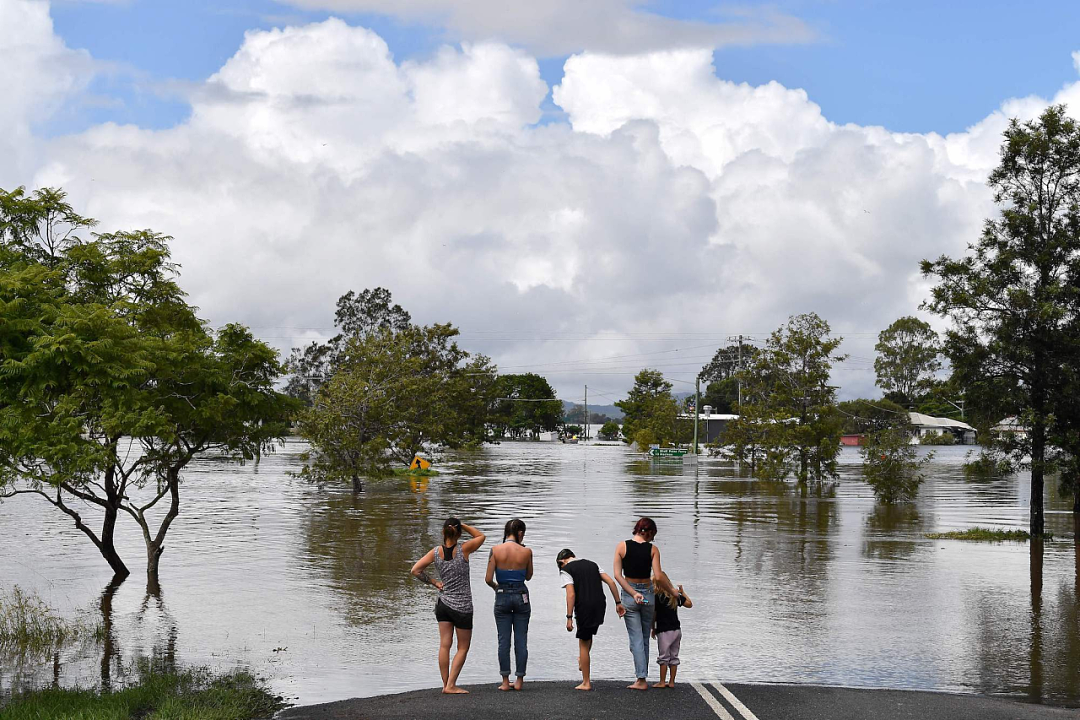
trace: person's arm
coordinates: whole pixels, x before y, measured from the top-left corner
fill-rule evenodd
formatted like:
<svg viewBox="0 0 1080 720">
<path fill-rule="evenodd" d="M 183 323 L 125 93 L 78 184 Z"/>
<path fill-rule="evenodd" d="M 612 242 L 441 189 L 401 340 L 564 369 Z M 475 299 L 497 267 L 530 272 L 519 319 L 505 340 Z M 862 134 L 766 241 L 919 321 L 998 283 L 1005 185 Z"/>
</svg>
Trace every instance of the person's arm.
<svg viewBox="0 0 1080 720">
<path fill-rule="evenodd" d="M 528 548 L 528 562 L 526 570 L 526 580 L 531 582 L 533 575 L 533 553 L 531 548 Z"/>
<path fill-rule="evenodd" d="M 635 603 L 641 604 L 644 599 L 643 595 L 634 589 L 628 582 L 623 575 L 623 559 L 626 549 L 625 541 L 618 543 L 613 561 L 613 571 L 615 580 L 627 593 L 633 597 Z"/>
<path fill-rule="evenodd" d="M 498 585 L 494 580 L 494 576 L 496 567 L 496 561 L 494 553 L 494 548 L 490 551 L 489 560 L 487 566 L 485 580 L 486 584 L 497 591 Z"/>
<path fill-rule="evenodd" d="M 678 585 L 678 590 L 684 601 L 682 606 L 685 608 L 692 608 L 693 604 L 691 600 L 685 592 L 682 585 Z"/>
<path fill-rule="evenodd" d="M 567 631 L 573 631 L 573 612 L 575 601 L 575 591 L 573 583 L 565 586 L 566 594 L 566 627 Z"/>
<path fill-rule="evenodd" d="M 466 561 L 470 554 L 478 550 L 485 541 L 486 537 L 481 531 L 469 525 L 462 523 L 462 531 L 469 534 L 472 537 L 462 545 L 462 550 Z"/>
<path fill-rule="evenodd" d="M 605 573 L 600 573 L 600 578 L 608 587 L 611 593 L 615 603 L 617 613 L 619 617 L 623 617 L 625 610 L 618 592 L 618 587 L 611 577 Z"/>
<path fill-rule="evenodd" d="M 411 570 L 411 574 L 419 580 L 424 583 L 432 586 L 441 591 L 443 587 L 443 583 L 438 580 L 434 580 L 427 576 L 425 569 L 434 562 L 435 558 L 434 556 L 435 550 L 433 549 L 415 563 Z"/>
<path fill-rule="evenodd" d="M 652 552 L 652 572 L 654 580 L 658 585 L 669 593 L 673 597 L 677 598 L 678 594 L 675 588 L 662 570 L 659 549 L 653 545 Z"/>
</svg>

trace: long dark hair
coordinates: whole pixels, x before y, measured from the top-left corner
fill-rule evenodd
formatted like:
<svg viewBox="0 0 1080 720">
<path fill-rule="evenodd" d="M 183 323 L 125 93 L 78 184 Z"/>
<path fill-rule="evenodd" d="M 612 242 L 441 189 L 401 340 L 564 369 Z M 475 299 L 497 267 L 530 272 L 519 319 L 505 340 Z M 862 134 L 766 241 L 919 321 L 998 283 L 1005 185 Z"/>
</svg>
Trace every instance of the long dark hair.
<svg viewBox="0 0 1080 720">
<path fill-rule="evenodd" d="M 455 517 L 451 517 L 446 520 L 443 525 L 443 542 L 444 546 L 448 542 L 455 543 L 461 537 L 462 531 L 461 521 Z"/>
<path fill-rule="evenodd" d="M 504 530 L 503 542 L 512 537 L 515 541 L 520 542 L 519 536 L 524 534 L 526 531 L 526 524 L 520 518 L 513 518 L 506 523 Z"/>
<path fill-rule="evenodd" d="M 650 532 L 655 536 L 657 532 L 657 525 L 651 518 L 645 517 L 641 517 L 634 526 L 633 533 L 635 535 Z"/>
</svg>

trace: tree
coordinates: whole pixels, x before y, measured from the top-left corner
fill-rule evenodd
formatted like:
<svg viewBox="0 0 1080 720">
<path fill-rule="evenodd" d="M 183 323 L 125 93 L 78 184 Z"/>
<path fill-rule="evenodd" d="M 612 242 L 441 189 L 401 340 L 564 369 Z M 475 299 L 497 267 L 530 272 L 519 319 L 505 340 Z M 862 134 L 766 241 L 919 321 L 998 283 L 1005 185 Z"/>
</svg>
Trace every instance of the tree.
<svg viewBox="0 0 1080 720">
<path fill-rule="evenodd" d="M 609 420 L 603 424 L 598 434 L 599 439 L 607 441 L 611 441 L 618 438 L 620 431 L 619 425 L 613 421 Z"/>
<path fill-rule="evenodd" d="M 932 453 L 928 453 L 922 460 L 917 459 L 918 451 L 911 443 L 911 435 L 904 423 L 877 430 L 869 434 L 865 443 L 860 449 L 863 460 L 863 477 L 872 488 L 878 501 L 888 504 L 913 501 L 924 478 L 922 468 L 932 460 Z"/>
<path fill-rule="evenodd" d="M 988 181 L 999 209 L 997 217 L 987 220 L 980 238 L 968 246 L 969 253 L 959 260 L 945 257 L 921 263 L 923 275 L 939 279 L 926 308 L 953 321 L 944 345 L 955 372 L 968 390 L 968 397 L 1018 418 L 1030 430 L 1009 449 L 1014 458 L 1030 457 L 1031 475 L 1030 533 L 1040 538 L 1044 531 L 1044 479 L 1048 469 L 1048 433 L 1057 400 L 1068 386 L 1062 370 L 1078 363 L 1077 339 L 1069 331 L 1077 326 L 1080 288 L 1080 129 L 1061 106 L 1052 106 L 1033 122 L 1012 121 L 1005 133 L 1000 165 L 992 171 Z"/>
<path fill-rule="evenodd" d="M 652 444 L 667 444 L 675 439 L 677 432 L 676 423 L 678 415 L 678 404 L 672 394 L 672 384 L 665 379 L 659 370 L 643 369 L 635 376 L 635 383 L 626 399 L 615 403 L 624 413 L 623 433 L 628 442 L 637 442 L 642 451 Z"/>
<path fill-rule="evenodd" d="M 726 414 L 735 414 L 738 403 L 738 379 L 733 376 L 718 381 L 710 382 L 707 386 L 701 400 L 702 406 L 709 405 L 715 413 Z"/>
<path fill-rule="evenodd" d="M 351 481 L 355 489 L 362 490 L 362 478 L 388 474 L 394 460 L 406 466 L 427 444 L 454 448 L 486 440 L 486 431 L 481 427 L 496 383 L 495 370 L 483 355 L 469 362 L 470 356 L 455 343 L 459 331 L 447 323 L 421 327 L 412 325 L 400 330 L 387 327 L 347 337 L 334 373 L 318 388 L 313 405 L 298 416 L 299 431 L 312 444 L 311 462 L 304 472 L 321 479 Z"/>
<path fill-rule="evenodd" d="M 941 367 L 938 336 L 928 323 L 910 316 L 898 319 L 879 334 L 875 349 L 878 355 L 874 363 L 878 386 L 887 392 L 897 393 L 908 401 L 915 401 L 928 391 L 936 373 Z"/>
<path fill-rule="evenodd" d="M 340 332 L 326 343 L 314 342 L 303 348 L 294 348 L 286 364 L 290 376 L 284 392 L 310 406 L 317 390 L 333 373 L 335 369 L 343 360 L 342 355 L 348 338 L 365 337 L 377 331 L 386 330 L 397 332 L 407 329 L 411 323 L 411 315 L 398 304 L 392 304 L 391 292 L 380 287 L 356 293 L 351 290 L 337 300 L 334 325 Z"/>
<path fill-rule="evenodd" d="M 115 546 L 115 529 L 121 513 L 131 516 L 141 528 L 146 545 L 148 577 L 155 579 L 167 532 L 179 513 L 183 469 L 199 454 L 213 449 L 237 460 L 255 459 L 286 431 L 292 403 L 272 388 L 280 370 L 274 351 L 238 326 L 229 326 L 214 337 L 184 300 L 168 250 L 169 238 L 150 231 L 109 233 L 83 240 L 76 231 L 94 226 L 67 207 L 61 190 L 40 191 L 29 197 L 21 190 L 0 194 L 0 374 L 0 497 L 37 496 L 71 518 L 120 578 L 130 573 Z M 168 496 L 168 509 L 155 526 L 148 513 Z M 100 531 L 84 518 L 87 507 L 102 512 Z M 137 499 L 137 491 L 150 488 L 149 498 Z"/>
<path fill-rule="evenodd" d="M 901 425 L 908 425 L 909 414 L 905 408 L 896 403 L 886 399 L 876 400 L 859 399 L 839 403 L 838 410 L 842 417 L 842 433 L 847 434 L 866 434 L 888 429 Z"/>
<path fill-rule="evenodd" d="M 533 373 L 501 375 L 497 378 L 489 421 L 495 436 L 520 439 L 526 436 L 536 439 L 541 432 L 550 432 L 557 428 L 562 417 L 563 405 L 556 397 L 555 391 L 544 377 Z"/>
<path fill-rule="evenodd" d="M 754 472 L 761 477 L 780 479 L 794 473 L 799 482 L 821 481 L 837 477 L 836 458 L 840 449 L 841 417 L 836 408 L 836 388 L 829 385 L 832 363 L 844 359 L 835 352 L 843 339 L 831 337 L 829 324 L 814 313 L 792 316 L 786 325 L 773 333 L 752 364 L 741 373 L 744 389 L 744 402 L 739 408 L 740 417 L 729 425 L 725 440 L 735 446 L 737 456 L 746 460 L 748 455 Z"/>
</svg>

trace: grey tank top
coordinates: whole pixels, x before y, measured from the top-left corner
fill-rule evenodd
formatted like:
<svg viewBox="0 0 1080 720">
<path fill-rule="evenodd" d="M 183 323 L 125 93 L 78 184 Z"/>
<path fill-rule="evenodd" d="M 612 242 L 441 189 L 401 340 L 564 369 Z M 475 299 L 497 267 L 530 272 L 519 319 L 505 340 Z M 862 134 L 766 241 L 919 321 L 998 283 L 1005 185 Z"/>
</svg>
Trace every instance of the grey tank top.
<svg viewBox="0 0 1080 720">
<path fill-rule="evenodd" d="M 444 559 L 444 546 L 436 547 L 435 552 L 435 566 L 443 585 L 440 598 L 444 605 L 459 612 L 473 612 L 469 563 L 463 553 L 460 542 L 454 549 L 453 556 L 449 561 Z"/>
</svg>

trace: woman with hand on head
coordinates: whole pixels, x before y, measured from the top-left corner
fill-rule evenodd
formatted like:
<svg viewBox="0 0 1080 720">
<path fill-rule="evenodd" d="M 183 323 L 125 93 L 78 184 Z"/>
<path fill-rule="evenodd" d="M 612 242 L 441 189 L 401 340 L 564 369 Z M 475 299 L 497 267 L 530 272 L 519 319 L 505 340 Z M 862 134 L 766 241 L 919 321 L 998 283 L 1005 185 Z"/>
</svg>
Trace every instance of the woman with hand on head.
<svg viewBox="0 0 1080 720">
<path fill-rule="evenodd" d="M 634 659 L 636 681 L 628 687 L 637 690 L 648 690 L 649 639 L 654 619 L 655 601 L 652 581 L 654 577 L 658 586 L 676 596 L 677 592 L 662 571 L 659 550 L 651 543 L 657 533 L 656 523 L 650 518 L 642 517 L 634 526 L 632 538 L 617 545 L 613 563 L 614 578 L 622 589 L 622 602 L 625 608 L 624 620 L 628 634 L 630 649 Z"/>
<path fill-rule="evenodd" d="M 531 612 L 528 592 L 525 582 L 533 578 L 533 555 L 531 549 L 525 547 L 523 542 L 526 526 L 522 520 L 515 518 L 506 523 L 503 543 L 492 548 L 487 568 L 486 583 L 496 591 L 494 612 L 498 635 L 498 655 L 502 680 L 498 690 L 522 690 L 528 657 L 527 636 Z M 516 666 L 516 681 L 512 686 L 509 682 L 511 633 L 513 637 Z"/>
<path fill-rule="evenodd" d="M 433 586 L 439 591 L 435 612 L 440 634 L 439 665 L 445 694 L 467 694 L 467 690 L 457 687 L 456 682 L 467 657 L 473 628 L 473 609 L 468 559 L 484 542 L 486 537 L 482 532 L 452 517 L 443 524 L 443 544 L 428 553 L 413 566 L 411 574 L 421 581 Z M 433 580 L 423 571 L 433 562 L 441 580 Z M 450 653 L 455 633 L 457 637 L 457 650 L 451 667 Z M 464 531 L 471 538 L 463 543 L 459 542 Z"/>
</svg>

